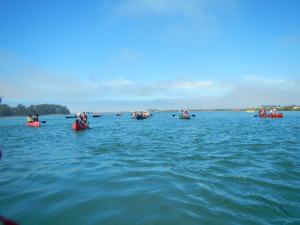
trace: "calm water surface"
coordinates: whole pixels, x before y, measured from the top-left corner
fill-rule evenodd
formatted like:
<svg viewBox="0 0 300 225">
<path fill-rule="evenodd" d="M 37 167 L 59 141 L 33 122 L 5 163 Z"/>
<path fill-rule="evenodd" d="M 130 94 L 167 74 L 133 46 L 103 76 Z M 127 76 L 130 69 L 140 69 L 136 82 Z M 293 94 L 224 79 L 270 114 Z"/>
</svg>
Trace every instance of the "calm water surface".
<svg viewBox="0 0 300 225">
<path fill-rule="evenodd" d="M 22 225 L 29 224 L 86 224 L 228 224 L 300 224 L 300 112 L 284 112 L 283 119 L 257 118 L 253 114 L 244 112 L 198 112 L 189 120 L 181 120 L 171 115 L 175 113 L 157 114 L 146 120 L 133 120 L 128 113 L 118 117 L 113 114 L 105 114 L 100 118 L 89 117 L 90 125 L 92 129 L 76 132 L 71 129 L 74 119 L 66 119 L 62 116 L 40 116 L 47 123 L 38 128 L 24 126 L 26 117 L 0 118 L 0 148 L 2 152 L 0 163 L 0 214 L 17 221 Z"/>
</svg>

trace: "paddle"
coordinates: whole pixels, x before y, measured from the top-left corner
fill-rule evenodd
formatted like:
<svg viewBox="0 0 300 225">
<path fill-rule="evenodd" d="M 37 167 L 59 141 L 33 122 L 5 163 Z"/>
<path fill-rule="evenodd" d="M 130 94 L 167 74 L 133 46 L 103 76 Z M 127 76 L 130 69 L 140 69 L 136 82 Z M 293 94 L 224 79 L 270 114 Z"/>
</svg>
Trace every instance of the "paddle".
<svg viewBox="0 0 300 225">
<path fill-rule="evenodd" d="M 1 216 L 0 215 L 0 220 L 3 224 L 4 225 L 18 225 L 20 224 L 16 222 L 9 219 L 5 218 Z"/>
<path fill-rule="evenodd" d="M 77 120 L 78 121 L 82 122 L 84 124 L 90 129 L 93 129 L 91 128 L 78 117 Z"/>
<path fill-rule="evenodd" d="M 41 121 L 41 123 L 46 123 L 46 121 Z"/>
</svg>

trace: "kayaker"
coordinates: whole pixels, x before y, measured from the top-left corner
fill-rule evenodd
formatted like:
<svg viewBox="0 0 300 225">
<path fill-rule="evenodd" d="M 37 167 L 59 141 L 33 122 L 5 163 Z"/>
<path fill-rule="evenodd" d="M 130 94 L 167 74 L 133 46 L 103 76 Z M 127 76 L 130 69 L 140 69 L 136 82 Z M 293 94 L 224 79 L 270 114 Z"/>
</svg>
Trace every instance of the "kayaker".
<svg viewBox="0 0 300 225">
<path fill-rule="evenodd" d="M 262 108 L 259 112 L 259 115 L 266 115 L 266 111 L 264 107 L 263 110 Z"/>
<path fill-rule="evenodd" d="M 81 118 L 82 121 L 87 124 L 88 123 L 87 118 L 87 114 L 86 116 L 85 112 L 83 112 Z"/>
<path fill-rule="evenodd" d="M 276 113 L 276 109 L 275 108 L 270 110 L 271 114 L 271 115 L 275 115 Z"/>
<path fill-rule="evenodd" d="M 75 114 L 77 115 L 77 117 L 75 121 L 76 122 L 82 121 L 81 120 L 81 114 L 79 113 Z"/>
<path fill-rule="evenodd" d="M 85 123 L 87 125 L 88 124 L 87 117 L 84 111 L 82 114 L 78 113 L 78 118 L 77 116 L 76 122 L 83 123 Z"/>
<path fill-rule="evenodd" d="M 187 109 L 184 113 L 184 115 L 187 115 L 185 116 L 189 115 L 187 111 Z"/>
<path fill-rule="evenodd" d="M 35 121 L 33 122 L 38 122 L 39 121 L 38 116 L 40 115 L 36 114 L 33 120 Z"/>
<path fill-rule="evenodd" d="M 28 123 L 33 123 L 34 121 L 31 114 L 30 113 L 26 121 Z"/>
</svg>

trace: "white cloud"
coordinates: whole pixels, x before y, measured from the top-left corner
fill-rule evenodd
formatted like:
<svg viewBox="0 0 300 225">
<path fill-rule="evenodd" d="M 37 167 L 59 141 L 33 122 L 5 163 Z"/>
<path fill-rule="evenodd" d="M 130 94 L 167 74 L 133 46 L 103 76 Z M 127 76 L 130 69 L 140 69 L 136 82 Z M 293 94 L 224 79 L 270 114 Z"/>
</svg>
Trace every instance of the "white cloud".
<svg viewBox="0 0 300 225">
<path fill-rule="evenodd" d="M 210 81 L 199 81 L 187 80 L 183 80 L 181 81 L 176 81 L 170 82 L 172 86 L 173 87 L 179 89 L 195 89 L 208 88 L 213 86 L 214 84 L 215 86 L 214 82 Z"/>
<path fill-rule="evenodd" d="M 112 88 L 120 88 L 124 86 L 132 84 L 134 82 L 132 82 L 128 80 L 120 79 L 122 80 L 115 80 L 104 82 L 104 84 Z"/>
<path fill-rule="evenodd" d="M 246 81 L 256 83 L 258 84 L 269 85 L 282 84 L 287 82 L 287 80 L 285 79 L 275 79 L 263 78 L 255 76 L 242 76 Z"/>
<path fill-rule="evenodd" d="M 280 78 L 272 79 L 261 76 L 243 76 L 241 80 L 218 80 L 183 79 L 151 80 L 151 76 L 146 78 L 149 81 L 142 81 L 126 79 L 122 77 L 118 79 L 104 80 L 103 76 L 97 76 L 97 79 L 92 78 L 83 80 L 71 74 L 57 70 L 41 68 L 35 65 L 20 63 L 17 59 L 15 62 L 11 61 L 0 60 L 1 65 L 0 76 L 0 95 L 4 101 L 9 100 L 17 102 L 39 101 L 43 103 L 50 101 L 64 102 L 69 101 L 101 101 L 105 100 L 110 101 L 114 100 L 131 101 L 154 101 L 158 99 L 162 101 L 167 100 L 174 103 L 196 104 L 196 101 L 200 101 L 209 108 L 214 103 L 215 108 L 217 105 L 230 107 L 242 105 L 247 106 L 266 104 L 300 104 L 300 80 Z M 18 68 L 17 73 L 14 68 Z"/>
</svg>

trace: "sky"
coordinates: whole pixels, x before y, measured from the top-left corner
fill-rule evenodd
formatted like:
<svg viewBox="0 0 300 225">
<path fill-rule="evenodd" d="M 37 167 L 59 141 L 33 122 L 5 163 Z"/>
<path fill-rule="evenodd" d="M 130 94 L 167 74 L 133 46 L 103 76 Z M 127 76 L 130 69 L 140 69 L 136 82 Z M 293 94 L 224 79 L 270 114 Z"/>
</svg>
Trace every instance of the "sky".
<svg viewBox="0 0 300 225">
<path fill-rule="evenodd" d="M 87 1 L 77 0 L 0 0 L 0 96 L 3 104 L 14 106 L 18 104 L 24 105 L 49 103 L 65 105 L 73 112 L 89 111 L 98 112 L 150 109 L 197 109 L 259 107 L 263 105 L 300 105 L 300 0 L 294 0 L 188 0 L 91 0 Z"/>
</svg>

